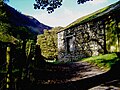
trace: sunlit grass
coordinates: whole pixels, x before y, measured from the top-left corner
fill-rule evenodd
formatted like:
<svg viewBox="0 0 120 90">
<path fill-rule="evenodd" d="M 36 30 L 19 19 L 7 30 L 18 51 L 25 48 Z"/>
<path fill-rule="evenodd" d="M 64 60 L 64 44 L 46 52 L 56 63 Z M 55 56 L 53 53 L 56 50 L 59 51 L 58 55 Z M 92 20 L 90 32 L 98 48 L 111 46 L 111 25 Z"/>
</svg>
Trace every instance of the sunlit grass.
<svg viewBox="0 0 120 90">
<path fill-rule="evenodd" d="M 55 60 L 46 60 L 46 62 L 48 62 L 53 63 L 57 61 Z"/>
<path fill-rule="evenodd" d="M 104 70 L 109 70 L 114 63 L 115 65 L 115 62 L 119 60 L 119 57 L 114 53 L 110 54 L 108 54 L 97 56 L 95 56 L 87 58 L 82 59 L 82 61 L 84 61 L 99 67 L 100 68 Z"/>
<path fill-rule="evenodd" d="M 112 65 L 116 63 L 116 61 L 120 60 L 120 58 L 115 54 L 117 53 L 110 53 L 112 54 L 107 54 L 103 55 L 95 56 L 87 58 L 80 59 L 80 61 L 88 62 L 89 63 L 98 67 L 103 70 L 105 70 L 105 71 L 110 69 Z M 63 64 L 68 63 L 71 61 L 67 62 L 62 62 L 58 60 L 47 60 L 47 62 L 55 64 Z"/>
</svg>

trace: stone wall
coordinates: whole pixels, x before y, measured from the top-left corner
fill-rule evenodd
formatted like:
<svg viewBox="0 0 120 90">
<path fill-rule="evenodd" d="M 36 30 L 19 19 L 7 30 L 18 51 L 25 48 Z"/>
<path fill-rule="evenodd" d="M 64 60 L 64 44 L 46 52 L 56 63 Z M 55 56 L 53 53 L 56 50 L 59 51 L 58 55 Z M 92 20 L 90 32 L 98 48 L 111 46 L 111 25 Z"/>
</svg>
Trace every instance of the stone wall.
<svg viewBox="0 0 120 90">
<path fill-rule="evenodd" d="M 98 23 L 94 22 L 97 24 L 91 23 L 86 23 L 82 25 L 77 26 L 76 28 L 63 31 L 58 33 L 58 47 L 59 55 L 58 53 L 59 57 L 58 55 L 59 60 L 66 61 L 71 60 L 69 61 L 75 60 L 86 57 L 91 56 L 99 55 L 100 53 L 104 53 L 104 32 L 103 25 L 99 22 L 100 23 L 96 22 Z M 102 27 L 98 29 L 98 27 L 96 30 L 96 26 L 97 28 L 99 24 L 99 27 Z M 91 25 L 95 24 L 94 25 L 94 26 Z"/>
<path fill-rule="evenodd" d="M 106 15 L 101 16 L 86 22 L 80 24 L 70 28 L 68 28 L 62 31 L 58 32 L 58 59 L 61 61 L 65 61 L 63 62 L 69 61 L 73 61 L 86 57 L 95 56 L 100 54 L 104 54 L 108 52 L 109 51 L 113 51 L 113 45 L 110 43 L 111 38 L 113 38 L 111 34 L 113 34 L 113 31 L 115 31 L 114 33 L 116 37 L 115 38 L 119 39 L 114 42 L 117 43 L 119 44 L 116 44 L 118 48 L 119 51 L 120 47 L 120 43 L 119 38 L 120 34 L 119 29 L 120 31 L 120 17 L 119 19 L 120 12 L 118 15 L 118 11 L 117 11 L 110 13 Z M 111 45 L 110 47 L 109 42 Z M 110 34 L 110 35 L 107 34 L 111 33 Z M 114 28 L 115 30 L 113 30 Z M 115 41 L 111 41 L 113 42 Z M 118 32 L 117 30 L 118 29 Z M 116 32 L 117 31 L 117 34 Z M 115 51 L 115 48 L 114 49 Z"/>
</svg>

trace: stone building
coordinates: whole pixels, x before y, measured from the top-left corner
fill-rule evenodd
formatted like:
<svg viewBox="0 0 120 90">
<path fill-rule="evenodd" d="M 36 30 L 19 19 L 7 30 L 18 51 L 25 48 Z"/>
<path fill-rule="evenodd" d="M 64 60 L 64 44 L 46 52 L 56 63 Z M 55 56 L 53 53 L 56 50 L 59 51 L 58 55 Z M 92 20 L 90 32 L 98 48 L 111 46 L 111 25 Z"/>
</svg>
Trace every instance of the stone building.
<svg viewBox="0 0 120 90">
<path fill-rule="evenodd" d="M 83 19 L 75 24 L 72 24 L 68 26 L 64 29 L 58 32 L 58 59 L 61 61 L 68 61 L 68 60 L 72 61 L 80 59 L 85 57 L 94 56 L 101 54 L 104 54 L 108 52 L 112 51 L 112 48 L 118 49 L 117 51 L 119 51 L 119 41 L 120 25 L 120 1 L 107 7 L 98 11 L 93 14 L 90 14 L 89 17 L 84 17 L 80 19 Z M 112 33 L 114 31 L 114 35 L 117 37 L 117 41 L 115 42 L 117 46 L 116 47 L 108 45 L 110 42 L 110 38 L 108 34 L 113 35 L 109 33 L 107 32 L 111 32 Z M 114 30 L 112 29 L 116 29 Z M 112 36 L 111 37 L 112 39 Z"/>
</svg>

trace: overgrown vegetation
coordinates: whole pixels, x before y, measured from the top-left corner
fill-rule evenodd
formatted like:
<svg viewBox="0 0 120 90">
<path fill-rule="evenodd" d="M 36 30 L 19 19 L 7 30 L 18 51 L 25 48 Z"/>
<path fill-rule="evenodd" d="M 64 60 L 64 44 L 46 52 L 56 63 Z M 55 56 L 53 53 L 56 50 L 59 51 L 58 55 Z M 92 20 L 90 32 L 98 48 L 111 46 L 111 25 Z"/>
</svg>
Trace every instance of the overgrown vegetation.
<svg viewBox="0 0 120 90">
<path fill-rule="evenodd" d="M 119 59 L 120 61 L 120 58 L 115 54 L 117 53 L 110 53 L 112 54 L 108 54 L 97 56 L 95 56 L 87 58 L 81 59 L 81 61 L 84 61 L 99 67 L 100 68 L 104 70 L 109 70 L 113 64 L 114 65 Z"/>
<path fill-rule="evenodd" d="M 28 27 L 20 26 L 16 26 L 16 24 L 10 22 L 9 18 L 10 16 L 8 12 L 7 14 L 5 7 L 6 9 L 6 7 L 2 0 L 0 2 L 0 32 L 1 38 L 0 36 L 0 41 L 6 42 L 10 42 L 15 44 L 15 42 L 22 40 L 34 39 L 35 38 L 35 34 L 33 32 L 32 33 Z"/>
<path fill-rule="evenodd" d="M 52 30 L 46 30 L 45 29 L 44 34 L 38 35 L 37 40 L 37 44 L 40 45 L 42 55 L 45 57 L 47 58 L 45 59 L 56 60 L 58 55 L 57 44 L 57 34 L 56 33 L 61 29 L 63 28 L 61 27 L 55 27 L 57 28 L 53 28 Z"/>
<path fill-rule="evenodd" d="M 120 22 L 118 23 L 118 27 L 115 22 L 116 21 L 112 21 L 112 22 L 108 24 L 106 30 L 107 28 L 106 39 L 106 47 L 108 52 L 118 52 L 120 49 L 120 41 L 119 43 L 120 39 L 119 37 L 120 35 Z"/>
<path fill-rule="evenodd" d="M 3 67 L 1 66 L 6 63 L 6 57 L 5 55 L 7 46 L 9 46 L 8 43 L 13 45 L 16 47 L 11 49 L 15 49 L 11 51 L 13 52 L 12 53 L 14 54 L 12 57 L 14 61 L 13 66 L 14 69 L 18 68 L 18 66 L 22 67 L 23 66 L 23 62 L 27 62 L 24 60 L 28 59 L 25 57 L 30 55 L 27 55 L 33 50 L 29 51 L 31 50 L 28 50 L 32 48 L 30 47 L 32 43 L 33 44 L 34 43 L 35 44 L 34 40 L 36 35 L 34 33 L 30 32 L 29 28 L 22 26 L 17 26 L 13 24 L 15 23 L 10 23 L 9 18 L 9 16 L 5 9 L 4 2 L 1 0 L 0 1 L 0 53 L 1 51 L 0 56 L 0 67 Z M 1 71 L 1 68 L 0 69 Z"/>
<path fill-rule="evenodd" d="M 11 26 L 10 25 L 8 22 L 8 20 L 5 10 L 4 12 L 3 3 L 4 2 L 0 1 L 0 41 L 7 42 L 14 42 L 11 40 L 14 40 L 13 37 L 11 37 L 9 33 L 10 33 L 9 30 Z"/>
</svg>

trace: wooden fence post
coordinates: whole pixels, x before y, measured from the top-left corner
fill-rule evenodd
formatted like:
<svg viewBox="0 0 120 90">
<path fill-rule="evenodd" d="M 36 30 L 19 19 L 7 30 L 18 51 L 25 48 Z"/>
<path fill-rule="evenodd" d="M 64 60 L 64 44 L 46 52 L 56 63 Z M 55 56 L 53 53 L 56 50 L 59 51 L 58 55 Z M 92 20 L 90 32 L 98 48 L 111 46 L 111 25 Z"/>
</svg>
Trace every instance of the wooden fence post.
<svg viewBox="0 0 120 90">
<path fill-rule="evenodd" d="M 7 73 L 6 80 L 6 89 L 8 90 L 12 90 L 12 65 L 10 53 L 11 48 L 8 46 L 6 52 L 6 63 L 7 61 L 6 69 Z"/>
<path fill-rule="evenodd" d="M 45 62 L 44 58 L 41 54 L 41 52 L 40 45 L 36 45 L 35 52 L 35 59 L 36 61 L 35 65 L 38 66 L 44 66 Z"/>
</svg>

